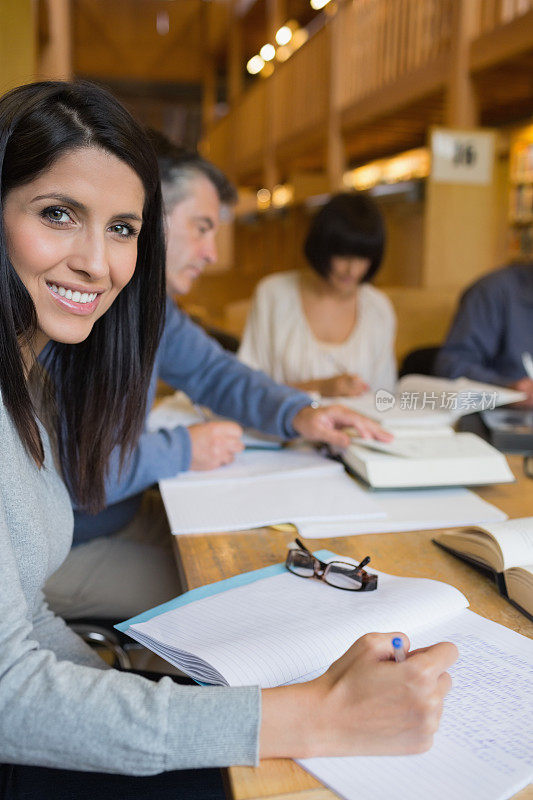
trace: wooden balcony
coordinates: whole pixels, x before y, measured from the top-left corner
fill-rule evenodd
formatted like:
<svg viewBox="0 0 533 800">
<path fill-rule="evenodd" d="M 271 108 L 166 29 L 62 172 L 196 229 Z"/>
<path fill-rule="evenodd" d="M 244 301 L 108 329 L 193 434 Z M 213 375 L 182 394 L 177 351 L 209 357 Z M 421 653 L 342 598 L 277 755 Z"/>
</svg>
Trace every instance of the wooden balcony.
<svg viewBox="0 0 533 800">
<path fill-rule="evenodd" d="M 233 116 L 233 122 L 231 139 L 233 150 L 234 163 L 230 166 L 241 180 L 250 175 L 261 173 L 263 156 L 266 146 L 267 117 L 266 104 L 267 81 L 257 81 L 257 83 L 242 96 L 235 109 L 230 112 Z"/>
<path fill-rule="evenodd" d="M 470 67 L 479 102 L 481 123 L 487 125 L 497 125 L 510 119 L 515 119 L 533 111 L 533 0 L 479 0 L 476 18 L 476 28 L 470 51 Z"/>
<path fill-rule="evenodd" d="M 355 164 L 423 144 L 431 124 L 455 124 L 449 112 L 449 88 L 457 73 L 459 41 L 467 43 L 463 69 L 467 81 L 471 76 L 479 97 L 479 119 L 482 124 L 492 124 L 527 115 L 533 108 L 533 0 L 353 0 L 341 2 L 337 14 L 286 62 L 277 65 L 273 76 L 255 83 L 208 136 L 210 157 L 242 181 L 252 177 L 259 182 L 267 157 L 274 160 L 282 175 L 290 169 L 325 169 L 334 117 L 346 159 Z"/>
<path fill-rule="evenodd" d="M 301 156 L 310 155 L 311 159 L 321 153 L 320 163 L 323 163 L 323 150 L 326 138 L 329 97 L 331 81 L 331 59 L 330 55 L 331 39 L 328 27 L 323 27 L 286 62 L 278 67 L 273 75 L 269 80 L 272 84 L 272 135 L 277 157 L 282 162 L 292 161 L 294 166 L 306 166 L 299 163 Z"/>
</svg>

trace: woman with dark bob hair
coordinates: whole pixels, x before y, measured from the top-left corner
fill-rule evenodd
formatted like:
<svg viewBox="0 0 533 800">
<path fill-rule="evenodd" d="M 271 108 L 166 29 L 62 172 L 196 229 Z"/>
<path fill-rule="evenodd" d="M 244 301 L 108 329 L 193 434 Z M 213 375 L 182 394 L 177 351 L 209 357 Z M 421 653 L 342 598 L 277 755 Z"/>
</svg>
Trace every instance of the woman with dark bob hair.
<svg viewBox="0 0 533 800">
<path fill-rule="evenodd" d="M 419 751 L 429 748 L 450 680 L 445 671 L 456 654 L 452 645 L 442 644 L 411 658 L 409 670 L 382 660 L 391 657 L 391 633 L 363 637 L 321 677 L 309 683 L 260 691 L 260 687 L 202 687 L 182 685 L 166 676 L 154 683 L 142 675 L 111 670 L 46 605 L 40 588 L 67 555 L 72 537 L 72 509 L 59 472 L 71 476 L 73 494 L 86 508 L 102 508 L 105 467 L 110 451 L 118 444 L 125 459 L 138 437 L 144 415 L 143 405 L 162 322 L 164 293 L 164 246 L 157 162 L 143 131 L 112 96 L 91 84 L 48 82 L 23 86 L 0 98 L 1 227 L 0 238 L 0 793 L 3 800 L 137 798 L 210 799 L 223 796 L 219 772 L 211 767 L 256 763 L 258 758 Z M 54 396 L 37 356 L 48 346 L 57 389 Z M 436 679 L 428 681 L 428 657 Z"/>
<path fill-rule="evenodd" d="M 356 396 L 368 390 L 393 389 L 396 378 L 396 368 L 394 354 L 395 316 L 388 298 L 369 283 L 381 265 L 385 241 L 385 231 L 382 216 L 375 202 L 365 194 L 342 193 L 331 197 L 314 218 L 305 242 L 304 252 L 311 269 L 274 274 L 262 280 L 257 288 L 239 354 L 240 359 L 251 366 L 262 370 L 278 381 L 326 396 Z"/>
</svg>

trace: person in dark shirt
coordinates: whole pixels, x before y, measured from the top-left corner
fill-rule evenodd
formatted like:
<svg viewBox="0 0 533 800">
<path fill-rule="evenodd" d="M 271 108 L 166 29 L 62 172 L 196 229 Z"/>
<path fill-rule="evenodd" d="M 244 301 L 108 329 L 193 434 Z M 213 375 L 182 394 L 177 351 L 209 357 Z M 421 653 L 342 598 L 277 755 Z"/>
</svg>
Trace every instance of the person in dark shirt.
<svg viewBox="0 0 533 800">
<path fill-rule="evenodd" d="M 510 387 L 526 394 L 525 405 L 533 408 L 533 378 L 527 374 L 522 356 L 526 353 L 533 353 L 533 262 L 527 263 L 514 263 L 486 275 L 470 286 L 463 295 L 446 340 L 437 357 L 434 370 L 436 375 L 453 379 L 462 376 L 478 381 Z"/>
</svg>

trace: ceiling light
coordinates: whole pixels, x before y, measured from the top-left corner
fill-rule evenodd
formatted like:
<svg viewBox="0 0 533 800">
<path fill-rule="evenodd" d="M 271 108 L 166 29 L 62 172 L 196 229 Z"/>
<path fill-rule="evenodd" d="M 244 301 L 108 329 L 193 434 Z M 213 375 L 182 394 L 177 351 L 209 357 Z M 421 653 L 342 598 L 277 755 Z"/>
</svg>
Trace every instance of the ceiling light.
<svg viewBox="0 0 533 800">
<path fill-rule="evenodd" d="M 249 73 L 253 75 L 258 74 L 263 68 L 265 63 L 263 59 L 260 55 L 254 55 L 247 63 L 246 68 Z"/>
<path fill-rule="evenodd" d="M 266 62 L 271 61 L 274 57 L 276 52 L 274 47 L 271 43 L 267 43 L 261 48 L 260 53 L 261 58 Z"/>
<path fill-rule="evenodd" d="M 278 45 L 282 46 L 288 44 L 288 43 L 292 37 L 292 29 L 287 25 L 283 25 L 276 33 L 275 38 Z"/>
</svg>

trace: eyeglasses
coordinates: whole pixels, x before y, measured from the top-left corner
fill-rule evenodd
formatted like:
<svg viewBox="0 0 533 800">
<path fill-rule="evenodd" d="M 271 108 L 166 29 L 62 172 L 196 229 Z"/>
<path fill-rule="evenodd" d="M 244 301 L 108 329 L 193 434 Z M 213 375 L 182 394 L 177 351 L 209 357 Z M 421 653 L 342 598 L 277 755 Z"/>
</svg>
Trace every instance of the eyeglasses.
<svg viewBox="0 0 533 800">
<path fill-rule="evenodd" d="M 371 591 L 377 588 L 377 575 L 368 573 L 363 569 L 370 561 L 370 556 L 366 557 L 356 566 L 347 562 L 339 561 L 333 561 L 326 564 L 315 557 L 305 546 L 299 538 L 295 540 L 297 547 L 290 547 L 286 558 L 285 566 L 288 570 L 299 577 L 308 578 L 316 577 L 332 586 L 343 590 L 354 591 Z"/>
</svg>

